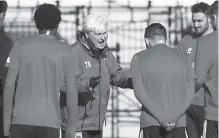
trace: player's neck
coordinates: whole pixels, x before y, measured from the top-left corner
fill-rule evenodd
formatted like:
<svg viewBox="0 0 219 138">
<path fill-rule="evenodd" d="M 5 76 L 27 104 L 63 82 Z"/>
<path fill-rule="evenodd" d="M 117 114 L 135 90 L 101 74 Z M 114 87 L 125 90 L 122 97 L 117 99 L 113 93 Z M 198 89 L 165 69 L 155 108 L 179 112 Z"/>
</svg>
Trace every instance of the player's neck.
<svg viewBox="0 0 219 138">
<path fill-rule="evenodd" d="M 52 29 L 50 30 L 45 29 L 47 30 L 39 30 L 39 34 L 44 34 L 52 36 L 55 36 L 56 34 L 56 30 Z"/>
<path fill-rule="evenodd" d="M 207 35 L 213 32 L 214 30 L 212 26 L 210 25 L 206 32 L 205 32 L 201 35 L 203 36 Z"/>
</svg>

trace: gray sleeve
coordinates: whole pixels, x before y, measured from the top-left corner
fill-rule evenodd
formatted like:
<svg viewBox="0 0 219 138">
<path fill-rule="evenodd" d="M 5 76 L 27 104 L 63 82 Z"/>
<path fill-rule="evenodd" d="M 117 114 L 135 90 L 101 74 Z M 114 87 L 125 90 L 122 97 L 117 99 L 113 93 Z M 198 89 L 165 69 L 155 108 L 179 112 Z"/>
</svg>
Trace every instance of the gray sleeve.
<svg viewBox="0 0 219 138">
<path fill-rule="evenodd" d="M 68 113 L 67 111 L 68 120 L 67 123 L 66 134 L 71 137 L 73 137 L 75 136 L 76 128 L 76 122 L 77 112 L 78 98 L 78 94 L 76 86 L 76 78 L 80 73 L 79 66 L 77 58 L 77 52 L 75 48 L 72 48 L 72 50 L 68 57 L 68 60 L 66 66 L 66 71 L 65 75 L 66 81 L 66 93 L 67 109 Z"/>
<path fill-rule="evenodd" d="M 186 37 L 182 38 L 182 39 L 178 44 L 176 48 L 177 50 L 181 52 L 186 53 L 185 46 L 186 48 L 185 42 L 184 44 L 185 39 L 184 41 L 185 38 Z"/>
<path fill-rule="evenodd" d="M 20 48 L 20 42 L 18 41 L 16 42 L 15 42 L 14 46 L 12 48 L 8 58 L 7 59 L 5 66 L 11 68 L 13 68 L 15 70 L 19 70 L 20 58 L 20 52 L 19 54 Z"/>
<path fill-rule="evenodd" d="M 9 70 L 7 74 L 6 81 L 3 94 L 3 116 L 4 124 L 3 122 L 4 126 L 4 134 L 5 136 L 9 136 L 10 129 L 11 125 L 11 120 L 13 108 L 13 99 L 15 92 L 15 87 L 18 74 L 18 70 L 16 70 L 13 68 L 9 68 Z"/>
<path fill-rule="evenodd" d="M 202 42 L 200 41 L 198 41 L 198 48 L 197 50 L 195 70 L 197 76 L 196 85 L 196 91 L 198 91 L 204 83 L 206 80 L 208 76 L 208 72 L 211 66 L 213 61 L 211 56 L 211 52 L 210 52 L 208 47 L 207 49 L 207 44 L 206 46 L 203 38 Z"/>
<path fill-rule="evenodd" d="M 196 76 L 194 70 L 192 66 L 191 60 L 189 60 L 187 68 L 187 73 L 186 77 L 187 77 L 185 84 L 185 88 L 184 91 L 185 89 L 184 96 L 185 96 L 184 99 L 185 99 L 181 105 L 181 106 L 176 109 L 175 116 L 174 118 L 177 120 L 181 118 L 185 113 L 189 106 L 190 106 L 193 99 L 195 95 L 195 82 Z"/>
<path fill-rule="evenodd" d="M 110 53 L 110 62 L 109 64 L 111 72 L 110 80 L 110 84 L 118 87 L 125 88 L 133 88 L 131 81 L 130 81 L 131 79 L 129 70 L 125 70 L 121 68 L 121 67 L 114 56 L 113 57 L 112 53 Z"/>
</svg>

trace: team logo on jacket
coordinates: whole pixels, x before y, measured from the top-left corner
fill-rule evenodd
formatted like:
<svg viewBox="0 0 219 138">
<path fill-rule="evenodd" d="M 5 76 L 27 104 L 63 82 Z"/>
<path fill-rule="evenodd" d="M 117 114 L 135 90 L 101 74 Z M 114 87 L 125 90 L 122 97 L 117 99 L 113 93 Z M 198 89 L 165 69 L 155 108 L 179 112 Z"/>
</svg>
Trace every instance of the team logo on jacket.
<svg viewBox="0 0 219 138">
<path fill-rule="evenodd" d="M 187 54 L 191 54 L 192 48 L 188 48 L 187 53 Z"/>
<path fill-rule="evenodd" d="M 92 67 L 91 64 L 91 62 L 90 61 L 86 61 L 85 63 L 85 67 L 88 68 Z"/>
</svg>

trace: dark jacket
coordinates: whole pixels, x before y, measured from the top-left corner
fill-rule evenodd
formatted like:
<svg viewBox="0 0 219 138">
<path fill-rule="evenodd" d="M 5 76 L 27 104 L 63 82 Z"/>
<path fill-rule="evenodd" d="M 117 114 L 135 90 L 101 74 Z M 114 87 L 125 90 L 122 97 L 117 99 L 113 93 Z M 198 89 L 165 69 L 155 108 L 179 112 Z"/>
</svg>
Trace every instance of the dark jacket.
<svg viewBox="0 0 219 138">
<path fill-rule="evenodd" d="M 8 68 L 5 66 L 7 59 L 9 56 L 9 54 L 12 48 L 13 44 L 12 40 L 11 40 L 6 36 L 5 36 L 2 34 L 0 34 L 0 77 L 1 79 L 5 79 L 6 77 Z"/>
<path fill-rule="evenodd" d="M 8 68 L 5 66 L 7 59 L 9 56 L 9 54 L 12 48 L 13 44 L 12 40 L 11 40 L 7 37 L 2 34 L 0 36 L 0 112 L 2 112 L 2 104 L 3 89 L 7 73 Z M 0 124 L 4 123 L 3 122 L 2 118 L 2 113 L 0 115 L 1 120 L 0 118 Z"/>
<path fill-rule="evenodd" d="M 123 88 L 132 88 L 132 84 L 129 78 L 129 71 L 125 72 L 118 63 L 116 59 L 113 55 L 109 47 L 107 45 L 103 50 L 99 51 L 93 51 L 88 44 L 87 40 L 83 37 L 82 37 L 71 46 L 77 49 L 80 71 L 81 69 L 81 74 L 78 78 L 77 87 L 79 94 L 83 92 L 89 92 L 89 87 L 90 78 L 93 77 L 101 76 L 99 84 L 93 90 L 93 97 L 96 99 L 90 101 L 84 106 L 78 106 L 77 127 L 77 131 L 86 130 L 102 130 L 102 126 L 104 122 L 105 116 L 106 115 L 110 92 L 110 85 L 117 86 Z"/>
</svg>

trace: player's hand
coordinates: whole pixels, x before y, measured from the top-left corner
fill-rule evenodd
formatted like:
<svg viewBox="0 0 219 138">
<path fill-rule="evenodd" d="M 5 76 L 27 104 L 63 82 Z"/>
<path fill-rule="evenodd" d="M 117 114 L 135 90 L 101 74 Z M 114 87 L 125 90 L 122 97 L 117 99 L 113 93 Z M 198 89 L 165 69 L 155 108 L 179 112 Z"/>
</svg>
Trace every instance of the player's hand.
<svg viewBox="0 0 219 138">
<path fill-rule="evenodd" d="M 162 127 L 163 127 L 168 131 L 170 131 L 176 127 L 176 122 L 171 122 L 168 120 L 166 120 L 166 121 L 162 123 Z"/>
</svg>

